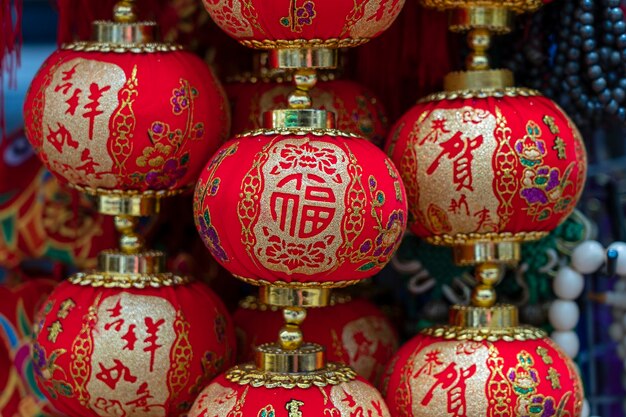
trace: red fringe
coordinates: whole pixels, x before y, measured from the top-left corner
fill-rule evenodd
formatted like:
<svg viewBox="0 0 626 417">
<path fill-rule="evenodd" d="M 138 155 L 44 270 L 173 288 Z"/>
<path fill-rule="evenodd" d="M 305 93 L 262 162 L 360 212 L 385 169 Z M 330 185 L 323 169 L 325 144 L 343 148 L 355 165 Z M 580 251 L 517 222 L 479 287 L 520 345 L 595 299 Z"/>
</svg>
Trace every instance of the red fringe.
<svg viewBox="0 0 626 417">
<path fill-rule="evenodd" d="M 442 88 L 443 77 L 451 68 L 448 43 L 447 14 L 423 8 L 414 0 L 407 0 L 401 14 L 390 28 L 378 38 L 365 45 L 355 49 L 356 57 L 350 68 L 354 78 L 372 89 L 383 101 L 392 121 L 396 119 L 416 102 L 421 97 Z"/>
<path fill-rule="evenodd" d="M 4 80 L 5 72 L 9 77 L 9 87 L 15 87 L 16 81 L 16 70 L 20 63 L 20 51 L 22 43 L 22 0 L 0 0 L 2 2 L 0 12 L 0 23 L 2 27 L 0 30 L 0 131 L 3 139 L 5 137 L 6 129 L 6 123 L 4 109 Z"/>
</svg>

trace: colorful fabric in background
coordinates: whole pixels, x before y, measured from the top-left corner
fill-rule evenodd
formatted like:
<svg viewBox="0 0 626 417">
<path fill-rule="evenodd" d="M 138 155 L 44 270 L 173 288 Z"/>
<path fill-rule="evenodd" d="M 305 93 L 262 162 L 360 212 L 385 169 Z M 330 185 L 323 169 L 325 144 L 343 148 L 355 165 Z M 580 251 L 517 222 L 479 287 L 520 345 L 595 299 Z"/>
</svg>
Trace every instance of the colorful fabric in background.
<svg viewBox="0 0 626 417">
<path fill-rule="evenodd" d="M 117 238 L 111 217 L 98 215 L 91 202 L 78 192 L 62 188 L 35 156 L 21 130 L 9 136 L 0 145 L 0 266 L 7 268 L 14 268 L 27 259 L 45 258 L 69 266 L 84 268 L 95 266 L 96 254 L 105 248 L 115 247 Z"/>
<path fill-rule="evenodd" d="M 56 285 L 56 281 L 49 278 L 28 278 L 23 274 L 14 272 L 10 274 L 12 283 L 0 285 L 0 352 L 0 412 L 0 416 L 7 417 L 38 417 L 55 414 L 35 382 L 33 365 L 30 353 L 30 344 L 36 313 L 43 302 Z"/>
</svg>

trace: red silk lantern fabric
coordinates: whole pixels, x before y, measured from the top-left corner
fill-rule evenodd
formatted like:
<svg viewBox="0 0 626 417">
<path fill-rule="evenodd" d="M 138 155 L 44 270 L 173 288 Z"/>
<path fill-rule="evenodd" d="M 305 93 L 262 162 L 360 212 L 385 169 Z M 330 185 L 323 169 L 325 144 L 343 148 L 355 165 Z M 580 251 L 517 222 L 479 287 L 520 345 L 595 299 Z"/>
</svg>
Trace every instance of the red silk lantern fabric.
<svg viewBox="0 0 626 417">
<path fill-rule="evenodd" d="M 197 282 L 169 287 L 138 289 L 96 288 L 63 282 L 52 293 L 41 311 L 42 320 L 37 327 L 33 358 L 39 385 L 56 409 L 69 416 L 103 417 L 114 411 L 120 415 L 151 416 L 180 415 L 185 413 L 200 390 L 214 377 L 229 366 L 234 358 L 234 333 L 231 322 L 220 300 L 203 284 Z"/>
<path fill-rule="evenodd" d="M 306 43 L 333 47 L 357 45 L 377 36 L 389 27 L 401 10 L 405 0 L 326 0 L 322 1 L 300 0 L 277 0 L 270 2 L 262 0 L 203 0 L 205 7 L 213 19 L 228 35 L 249 46 L 265 48 L 297 46 Z"/>
<path fill-rule="evenodd" d="M 307 309 L 307 318 L 300 326 L 307 341 L 319 344 L 326 348 L 326 356 L 329 361 L 345 363 L 355 370 L 358 374 L 375 384 L 379 381 L 386 365 L 398 348 L 398 337 L 392 325 L 382 312 L 373 304 L 363 299 L 338 301 L 332 306 Z M 245 362 L 254 360 L 254 347 L 260 344 L 274 342 L 284 321 L 280 310 L 255 302 L 244 301 L 233 316 L 239 342 L 239 362 Z"/>
<path fill-rule="evenodd" d="M 2 226 L 0 234 L 0 265 L 9 268 L 16 267 L 23 259 L 46 258 L 83 268 L 95 267 L 97 253 L 116 244 L 117 238 L 112 219 L 98 214 L 87 199 L 78 193 L 60 186 L 35 156 L 32 149 L 21 132 L 16 132 L 0 144 L 0 222 Z"/>
<path fill-rule="evenodd" d="M 194 403 L 189 413 L 189 417 L 225 417 L 234 415 L 247 416 L 268 417 L 325 416 L 348 417 L 357 415 L 371 417 L 389 417 L 389 412 L 379 392 L 365 380 L 359 377 L 353 381 L 319 387 L 302 388 L 296 387 L 289 389 L 280 387 L 272 388 L 243 385 L 228 381 L 222 374 L 203 390 Z"/>
<path fill-rule="evenodd" d="M 24 106 L 26 134 L 46 166 L 62 181 L 83 188 L 142 192 L 186 188 L 193 183 L 202 167 L 228 134 L 229 114 L 222 89 L 210 69 L 193 54 L 181 51 L 142 53 L 91 52 L 60 49 L 47 59 L 31 84 Z"/>
<path fill-rule="evenodd" d="M 347 80 L 330 80 L 328 81 L 319 81 L 310 92 L 314 108 L 330 111 L 336 115 L 336 125 L 338 129 L 361 136 L 381 148 L 388 131 L 388 124 L 386 112 L 381 103 L 368 89 L 357 83 Z M 232 133 L 237 134 L 250 130 L 258 129 L 263 127 L 263 115 L 265 111 L 288 108 L 287 96 L 294 90 L 293 84 L 262 80 L 254 82 L 246 81 L 227 83 L 225 88 L 231 104 L 232 118 Z"/>
<path fill-rule="evenodd" d="M 436 238 L 475 235 L 521 235 L 529 233 L 551 231 L 573 211 L 584 185 L 587 165 L 585 148 L 577 128 L 556 104 L 542 96 L 500 97 L 432 100 L 418 104 L 402 117 L 393 128 L 387 143 L 387 151 L 399 169 L 406 187 L 413 221 L 411 229 L 417 236 Z"/>
<path fill-rule="evenodd" d="M 329 287 L 341 286 L 374 275 L 388 262 L 399 243 L 405 228 L 406 197 L 395 167 L 375 146 L 363 139 L 318 133 L 287 131 L 277 133 L 263 131 L 231 140 L 219 150 L 203 171 L 196 187 L 194 206 L 196 225 L 206 245 L 217 260 L 235 276 L 257 285 L 272 283 L 297 286 L 322 285 Z"/>
<path fill-rule="evenodd" d="M 548 338 L 533 340 L 507 342 L 502 340 L 496 342 L 447 339 L 420 334 L 404 345 L 390 363 L 383 388 L 384 395 L 393 417 L 440 417 L 452 415 L 483 416 L 507 415 L 514 416 L 540 416 L 544 417 L 562 415 L 580 416 L 583 397 L 582 384 L 571 360 Z"/>
<path fill-rule="evenodd" d="M 36 312 L 57 283 L 51 279 L 37 278 L 15 285 L 0 285 L 0 345 L 0 384 L 3 388 L 0 392 L 0 415 L 11 417 L 21 415 L 51 415 L 55 413 L 51 408 L 35 382 L 33 366 L 30 353 L 30 344 Z"/>
</svg>

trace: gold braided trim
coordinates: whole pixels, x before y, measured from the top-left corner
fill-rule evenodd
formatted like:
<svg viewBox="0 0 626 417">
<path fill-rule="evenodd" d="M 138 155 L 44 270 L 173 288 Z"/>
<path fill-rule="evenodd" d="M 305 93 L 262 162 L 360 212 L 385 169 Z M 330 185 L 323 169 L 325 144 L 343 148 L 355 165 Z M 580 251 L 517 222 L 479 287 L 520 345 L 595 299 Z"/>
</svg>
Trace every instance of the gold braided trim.
<svg viewBox="0 0 626 417">
<path fill-rule="evenodd" d="M 92 52 L 115 53 L 154 53 L 179 51 L 185 49 L 180 45 L 176 44 L 162 43 L 156 42 L 152 43 L 134 44 L 124 44 L 101 42 L 83 41 L 81 42 L 75 42 L 67 44 L 63 44 L 61 47 L 62 50 L 68 50 L 80 52 Z"/>
<path fill-rule="evenodd" d="M 249 295 L 251 296 L 247 296 L 239 302 L 239 307 L 248 310 L 263 311 L 261 312 L 270 311 L 274 312 L 281 311 L 285 308 L 280 306 L 270 305 L 259 302 L 258 297 L 254 295 Z M 332 293 L 330 296 L 330 300 L 328 306 L 332 306 L 345 304 L 351 301 L 352 297 L 348 295 L 344 294 L 340 294 Z"/>
<path fill-rule="evenodd" d="M 193 279 L 186 276 L 179 276 L 172 273 L 144 274 L 117 274 L 98 272 L 94 271 L 85 273 L 77 273 L 68 278 L 69 283 L 84 286 L 110 288 L 120 288 L 124 289 L 135 288 L 141 289 L 146 288 L 155 288 L 166 287 L 189 284 Z"/>
<path fill-rule="evenodd" d="M 282 288 L 293 288 L 297 289 L 316 288 L 342 288 L 353 285 L 361 281 L 360 280 L 356 280 L 332 282 L 292 282 L 276 281 L 272 282 L 262 279 L 255 279 L 233 274 L 233 276 L 249 284 L 257 286 L 272 286 Z"/>
<path fill-rule="evenodd" d="M 321 370 L 303 373 L 276 373 L 259 370 L 253 363 L 235 366 L 226 372 L 226 379 L 240 385 L 250 385 L 254 387 L 277 388 L 291 389 L 296 388 L 306 389 L 314 386 L 319 387 L 324 387 L 330 385 L 336 385 L 356 379 L 357 375 L 355 371 L 346 365 L 335 363 L 329 363 Z"/>
<path fill-rule="evenodd" d="M 308 135 L 319 136 L 333 136 L 349 138 L 362 138 L 361 136 L 341 130 L 336 129 L 302 128 L 297 127 L 293 128 L 278 128 L 270 129 L 264 128 L 247 131 L 237 135 L 236 138 L 241 138 L 261 136 L 272 136 L 276 135 L 289 136 L 304 136 Z"/>
<path fill-rule="evenodd" d="M 69 187 L 86 194 L 94 196 L 106 196 L 125 197 L 129 198 L 134 197 L 139 197 L 148 199 L 153 198 L 157 199 L 179 195 L 187 192 L 193 189 L 193 186 L 187 186 L 176 189 L 157 190 L 159 191 L 151 190 L 144 191 L 132 190 L 109 189 L 101 188 L 94 188 L 68 183 Z"/>
<path fill-rule="evenodd" d="M 531 232 L 505 233 L 486 233 L 482 234 L 478 233 L 447 235 L 438 235 L 425 238 L 425 241 L 432 245 L 445 246 L 465 245 L 480 242 L 491 242 L 495 243 L 508 242 L 522 242 L 535 241 L 543 238 L 547 236 L 550 232 Z"/>
<path fill-rule="evenodd" d="M 439 10 L 454 9 L 454 8 L 463 9 L 482 7 L 487 8 L 503 8 L 510 9 L 518 13 L 535 11 L 543 5 L 542 0 L 420 0 L 425 7 L 435 8 Z"/>
<path fill-rule="evenodd" d="M 431 94 L 417 101 L 419 103 L 423 103 L 436 101 L 461 99 L 484 98 L 495 97 L 493 98 L 516 97 L 520 97 L 543 96 L 539 91 L 533 89 L 522 87 L 504 87 L 506 88 L 488 89 L 471 89 L 439 92 Z"/>
<path fill-rule="evenodd" d="M 370 41 L 370 38 L 347 38 L 343 39 L 333 38 L 328 39 L 318 39 L 278 40 L 264 40 L 260 41 L 256 40 L 238 40 L 241 44 L 247 47 L 258 49 L 265 49 L 269 50 L 276 49 L 305 49 L 322 48 L 335 49 L 353 47 L 359 46 Z"/>
<path fill-rule="evenodd" d="M 511 342 L 516 341 L 523 341 L 543 339 L 548 336 L 543 330 L 536 328 L 527 326 L 523 326 L 503 328 L 469 328 L 454 326 L 443 326 L 441 327 L 433 327 L 424 329 L 420 333 L 427 336 L 443 338 L 447 340 L 470 341 L 488 341 L 492 342 L 499 341 Z"/>
</svg>

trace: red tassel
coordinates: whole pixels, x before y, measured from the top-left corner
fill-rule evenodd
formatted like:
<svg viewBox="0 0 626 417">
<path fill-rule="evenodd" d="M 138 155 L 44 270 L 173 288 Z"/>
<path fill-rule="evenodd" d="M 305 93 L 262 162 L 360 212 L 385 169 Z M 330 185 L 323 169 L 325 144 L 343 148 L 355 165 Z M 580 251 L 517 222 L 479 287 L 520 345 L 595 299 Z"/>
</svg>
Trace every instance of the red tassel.
<svg viewBox="0 0 626 417">
<path fill-rule="evenodd" d="M 447 22 L 446 14 L 426 9 L 419 6 L 416 0 L 406 2 L 400 16 L 388 30 L 378 38 L 363 46 L 355 49 L 356 58 L 352 65 L 351 71 L 356 79 L 372 89 L 383 101 L 392 121 L 396 119 L 422 96 L 441 89 L 444 75 L 450 71 L 451 65 L 449 56 Z"/>
<path fill-rule="evenodd" d="M 59 45 L 78 40 L 88 40 L 91 35 L 93 20 L 110 20 L 112 17 L 112 10 L 117 0 L 56 0 L 59 16 L 57 34 L 57 41 Z"/>
<path fill-rule="evenodd" d="M 9 77 L 9 87 L 15 88 L 16 82 L 16 70 L 20 63 L 20 51 L 22 43 L 22 33 L 21 29 L 22 23 L 22 0 L 0 0 L 2 3 L 1 8 L 0 23 L 2 27 L 0 31 L 0 131 L 3 139 L 5 137 L 6 129 L 6 123 L 4 109 L 4 80 L 5 72 Z"/>
</svg>

